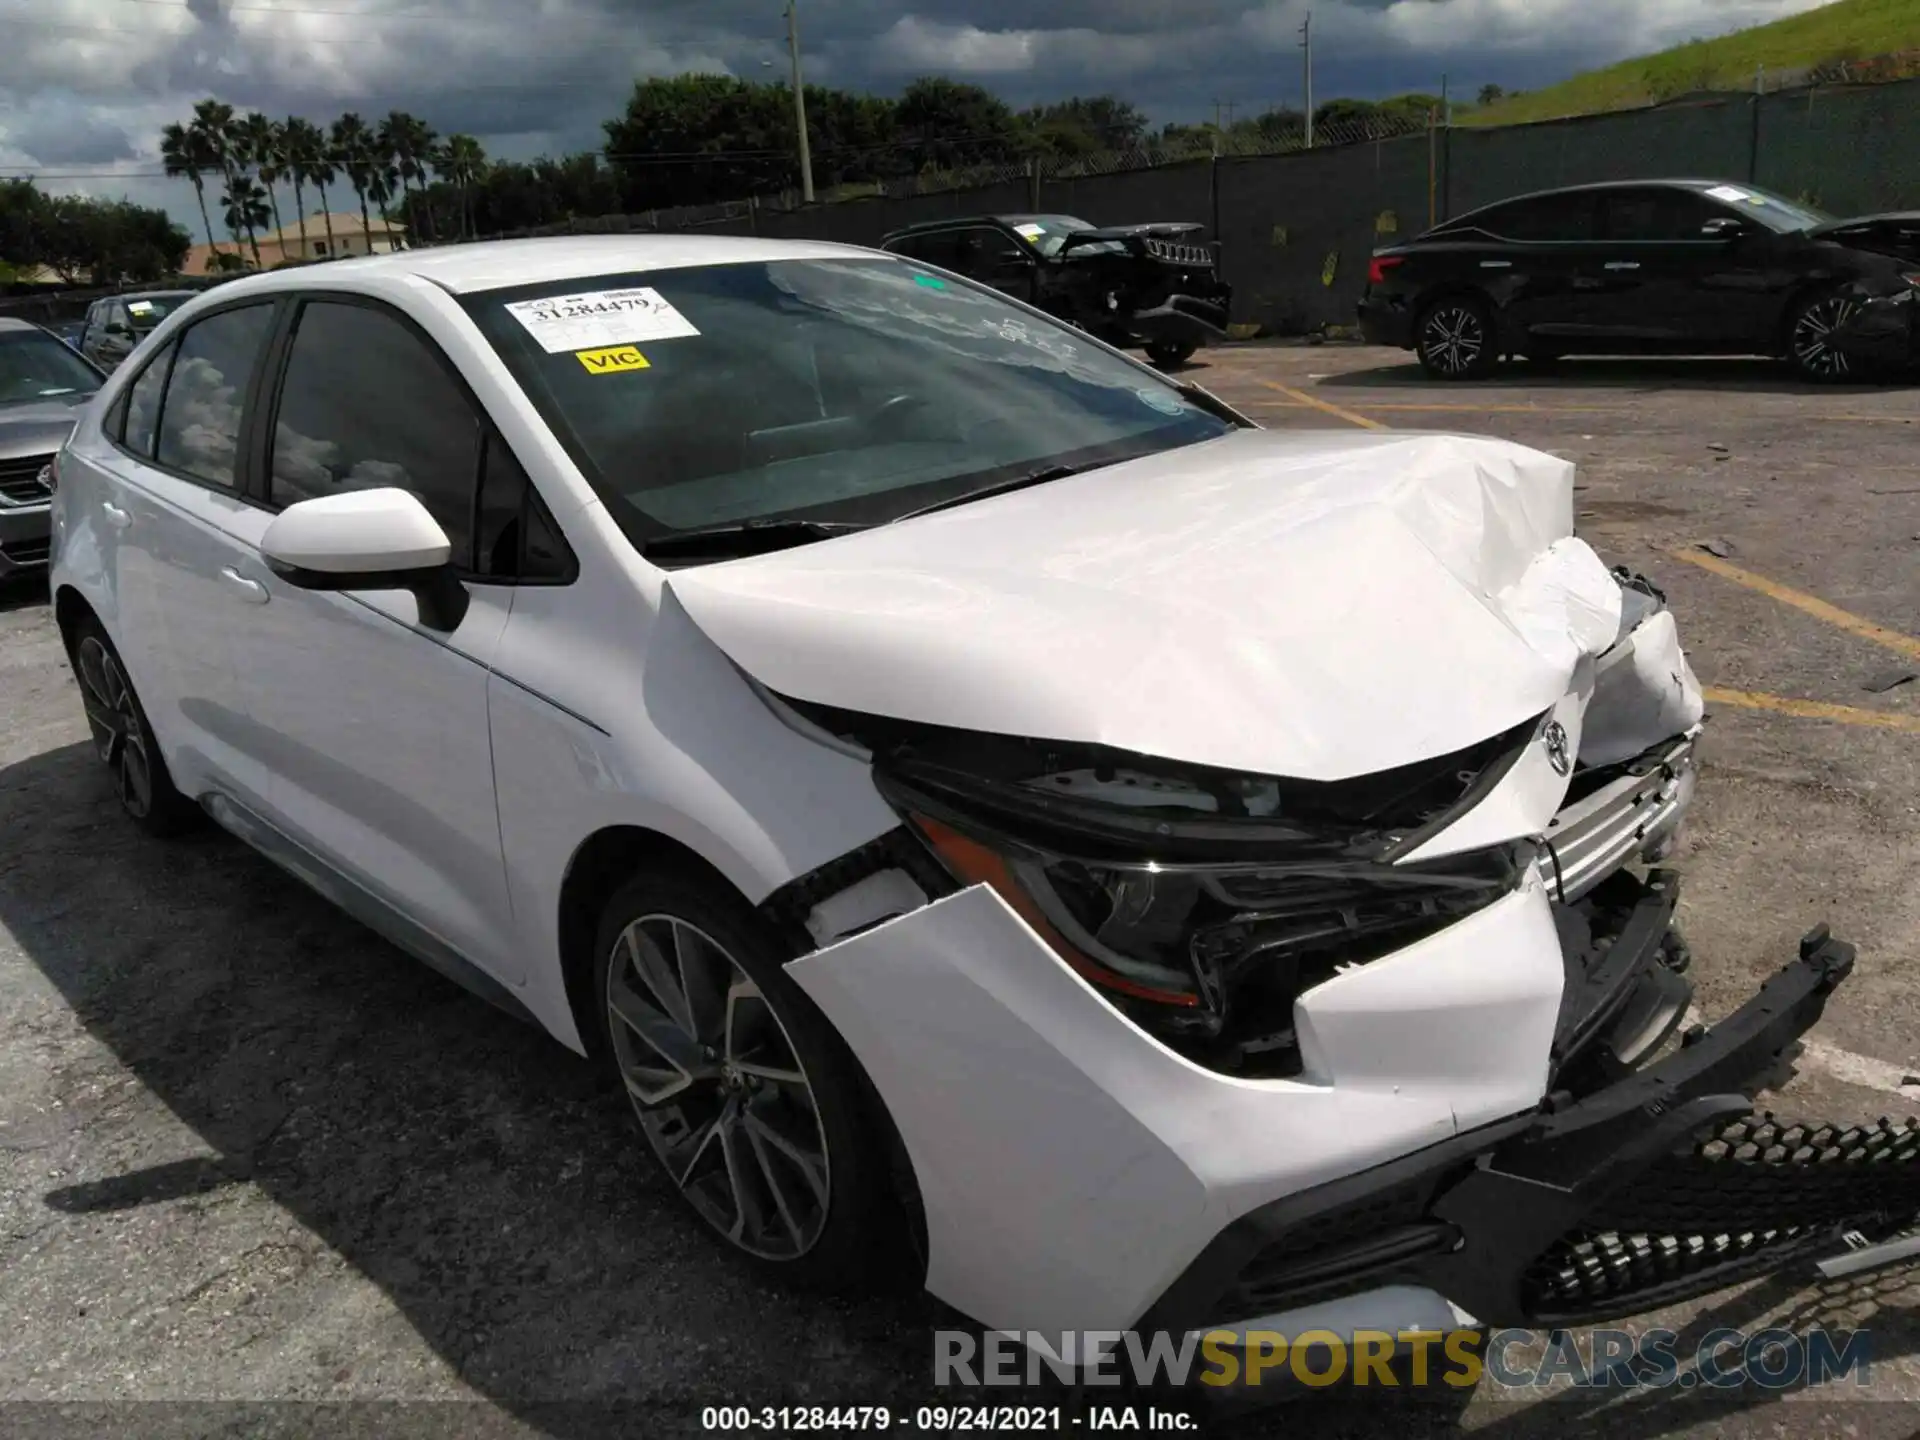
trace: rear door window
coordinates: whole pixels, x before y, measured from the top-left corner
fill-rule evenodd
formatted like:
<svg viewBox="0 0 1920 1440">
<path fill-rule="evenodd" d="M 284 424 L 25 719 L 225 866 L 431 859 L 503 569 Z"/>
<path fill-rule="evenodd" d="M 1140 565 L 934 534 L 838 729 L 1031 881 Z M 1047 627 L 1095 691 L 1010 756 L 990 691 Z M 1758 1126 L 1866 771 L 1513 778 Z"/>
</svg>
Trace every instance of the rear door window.
<svg viewBox="0 0 1920 1440">
<path fill-rule="evenodd" d="M 158 423 L 154 458 L 161 466 L 223 490 L 236 488 L 243 407 L 252 373 L 271 331 L 275 307 L 270 301 L 219 312 L 195 323 L 182 335 L 167 383 Z"/>
<path fill-rule="evenodd" d="M 1590 192 L 1568 192 L 1538 196 L 1509 203 L 1487 213 L 1476 222 L 1477 227 L 1505 239 L 1526 243 L 1559 243 L 1588 241 L 1596 238 L 1595 196 Z"/>
</svg>

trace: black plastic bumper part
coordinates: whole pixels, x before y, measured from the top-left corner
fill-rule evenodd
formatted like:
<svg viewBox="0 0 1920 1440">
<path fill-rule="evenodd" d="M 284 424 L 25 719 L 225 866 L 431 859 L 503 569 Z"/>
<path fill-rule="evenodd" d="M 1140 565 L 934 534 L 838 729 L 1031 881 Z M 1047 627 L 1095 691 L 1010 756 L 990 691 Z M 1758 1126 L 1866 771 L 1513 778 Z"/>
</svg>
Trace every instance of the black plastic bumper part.
<svg viewBox="0 0 1920 1440">
<path fill-rule="evenodd" d="M 1667 1057 L 1578 1099 L 1558 1091 L 1533 1113 L 1255 1210 L 1222 1232 L 1139 1323 L 1141 1327 L 1186 1330 L 1237 1323 L 1390 1284 L 1418 1284 L 1438 1292 L 1488 1326 L 1576 1324 L 1625 1317 L 1780 1268 L 1822 1247 L 1838 1248 L 1844 1231 L 1891 1232 L 1920 1212 L 1920 1127 L 1881 1126 L 1866 1130 L 1789 1126 L 1752 1112 L 1750 1099 L 1854 967 L 1854 950 L 1822 927 L 1802 940 L 1799 957 L 1770 979 L 1746 1005 L 1710 1030 L 1696 1029 Z M 1655 914 L 1667 898 L 1655 887 Z"/>
</svg>

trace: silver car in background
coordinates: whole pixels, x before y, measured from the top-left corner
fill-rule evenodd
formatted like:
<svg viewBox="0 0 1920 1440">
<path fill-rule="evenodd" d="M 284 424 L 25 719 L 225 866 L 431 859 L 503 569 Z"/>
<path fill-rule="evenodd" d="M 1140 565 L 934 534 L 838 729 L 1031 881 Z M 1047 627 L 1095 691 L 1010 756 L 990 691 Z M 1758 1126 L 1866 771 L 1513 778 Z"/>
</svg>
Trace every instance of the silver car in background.
<svg viewBox="0 0 1920 1440">
<path fill-rule="evenodd" d="M 70 434 L 81 409 L 105 381 L 105 374 L 51 333 L 26 321 L 0 316 L 0 581 L 47 566 L 53 457 Z"/>
</svg>

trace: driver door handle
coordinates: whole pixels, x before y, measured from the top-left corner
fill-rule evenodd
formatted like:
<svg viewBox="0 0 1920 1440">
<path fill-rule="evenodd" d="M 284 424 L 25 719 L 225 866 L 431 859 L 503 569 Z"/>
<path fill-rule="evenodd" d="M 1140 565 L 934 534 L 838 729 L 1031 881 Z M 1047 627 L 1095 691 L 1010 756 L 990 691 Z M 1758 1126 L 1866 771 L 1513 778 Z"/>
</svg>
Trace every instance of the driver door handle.
<svg viewBox="0 0 1920 1440">
<path fill-rule="evenodd" d="M 1619 261 L 1615 262 L 1608 262 L 1605 267 L 1608 271 L 1633 271 L 1641 268 L 1639 262 L 1632 262 Z"/>
<path fill-rule="evenodd" d="M 230 566 L 221 569 L 220 574 L 221 578 L 237 591 L 243 599 L 252 604 L 267 604 L 270 597 L 268 590 L 264 585 L 241 574 L 234 568 Z"/>
<path fill-rule="evenodd" d="M 103 501 L 101 505 L 102 512 L 109 524 L 117 530 L 126 530 L 131 524 L 131 517 L 129 512 L 111 503 Z"/>
</svg>

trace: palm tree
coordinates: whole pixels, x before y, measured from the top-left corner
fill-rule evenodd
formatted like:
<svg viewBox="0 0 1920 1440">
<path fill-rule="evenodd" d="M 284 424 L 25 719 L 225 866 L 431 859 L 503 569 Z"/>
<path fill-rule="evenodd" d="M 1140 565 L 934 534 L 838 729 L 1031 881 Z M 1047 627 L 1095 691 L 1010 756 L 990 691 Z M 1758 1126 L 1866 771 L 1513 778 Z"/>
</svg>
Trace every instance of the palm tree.
<svg viewBox="0 0 1920 1440">
<path fill-rule="evenodd" d="M 407 186 L 409 181 L 417 182 L 420 201 L 420 219 L 423 224 L 427 218 L 427 169 L 437 137 L 434 131 L 422 121 L 408 113 L 395 110 L 382 123 L 381 129 L 397 165 L 403 200 L 408 193 Z"/>
<path fill-rule="evenodd" d="M 256 233 L 257 228 L 263 226 L 269 218 L 266 196 L 260 185 L 249 176 L 238 174 L 229 182 L 222 196 L 223 217 L 230 231 L 245 230 L 249 237 L 256 269 L 263 268 Z"/>
<path fill-rule="evenodd" d="M 196 135 L 210 169 L 217 169 L 222 175 L 225 189 L 231 194 L 238 169 L 236 162 L 236 121 L 232 106 L 210 98 L 195 103 L 193 120 L 189 123 L 189 133 Z M 233 237 L 238 252 L 238 234 Z M 248 230 L 248 239 L 252 242 L 253 232 Z"/>
<path fill-rule="evenodd" d="M 374 201 L 382 217 L 389 244 L 393 244 L 393 232 L 388 202 L 404 187 L 398 167 L 376 148 L 376 152 L 367 170 L 366 195 Z M 368 250 L 372 251 L 372 241 L 369 235 Z"/>
<path fill-rule="evenodd" d="M 331 150 L 343 169 L 358 198 L 367 249 L 371 251 L 371 228 L 367 202 L 370 172 L 375 162 L 373 133 L 357 113 L 347 112 L 336 119 L 330 129 Z"/>
<path fill-rule="evenodd" d="M 166 176 L 172 177 L 187 176 L 193 185 L 207 235 L 210 256 L 218 251 L 207 207 L 202 175 L 206 166 L 205 157 L 197 136 L 184 125 L 176 123 L 165 126 L 162 133 L 160 152 Z"/>
<path fill-rule="evenodd" d="M 463 237 L 471 237 L 474 229 L 471 200 L 471 187 L 486 170 L 486 156 L 478 141 L 470 135 L 453 134 L 434 158 L 434 166 L 441 179 L 449 181 L 456 186 L 459 195 L 461 232 Z"/>
<path fill-rule="evenodd" d="M 272 222 L 276 233 L 283 229 L 275 188 L 275 183 L 285 175 L 286 167 L 281 126 L 257 110 L 246 115 L 237 125 L 237 136 L 243 161 L 253 164 L 259 181 L 264 187 L 271 210 Z"/>
<path fill-rule="evenodd" d="M 289 117 L 280 127 L 282 159 L 294 192 L 301 249 L 304 259 L 307 248 L 306 212 L 304 202 L 304 185 L 313 182 L 320 167 L 324 165 L 325 136 L 310 121 L 297 117 Z"/>
</svg>

